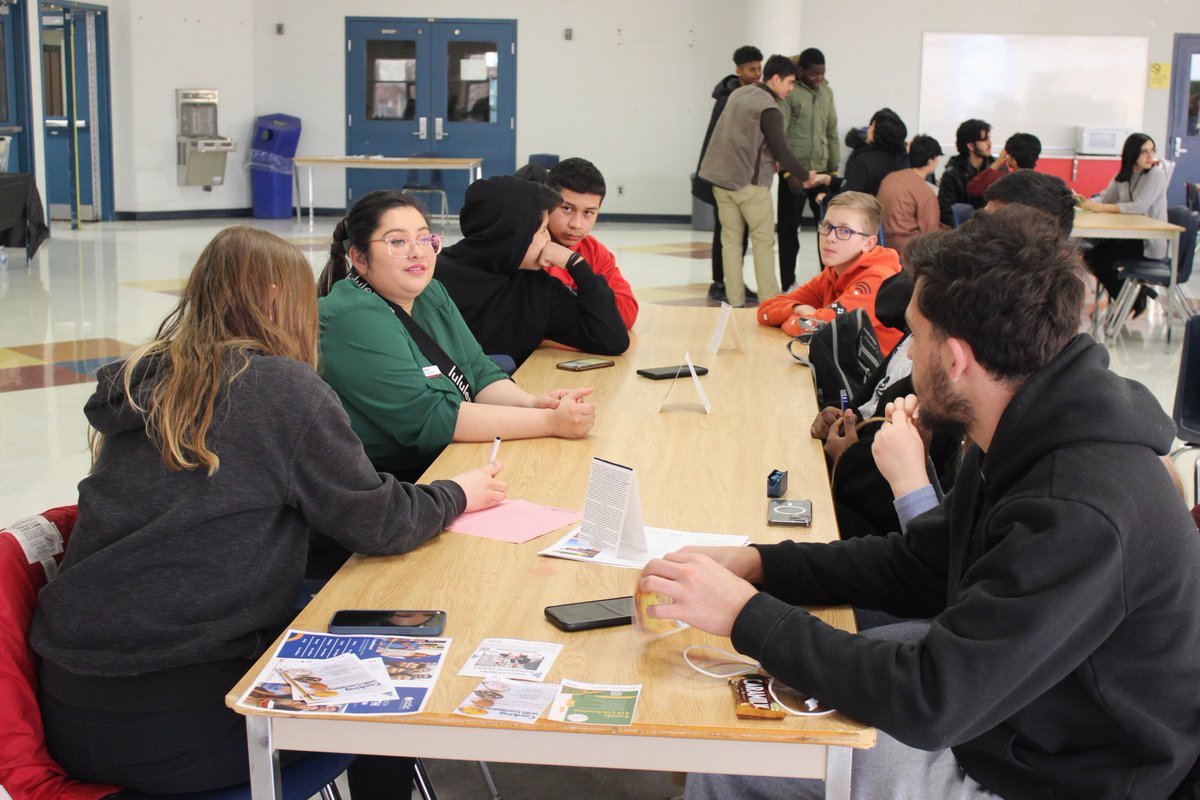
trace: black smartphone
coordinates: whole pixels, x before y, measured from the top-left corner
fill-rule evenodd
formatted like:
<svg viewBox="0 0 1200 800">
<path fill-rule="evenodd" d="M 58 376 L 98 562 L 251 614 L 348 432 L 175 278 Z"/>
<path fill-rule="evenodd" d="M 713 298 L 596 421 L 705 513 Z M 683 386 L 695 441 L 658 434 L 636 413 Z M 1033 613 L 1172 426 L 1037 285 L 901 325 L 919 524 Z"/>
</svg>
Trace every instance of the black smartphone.
<svg viewBox="0 0 1200 800">
<path fill-rule="evenodd" d="M 636 371 L 638 375 L 656 380 L 672 379 L 678 377 L 686 376 L 689 374 L 687 364 L 673 366 L 653 368 L 640 369 Z M 708 369 L 697 365 L 693 365 L 697 376 L 708 374 Z"/>
<path fill-rule="evenodd" d="M 584 371 L 606 367 L 614 366 L 615 362 L 609 359 L 597 357 L 588 357 L 557 363 L 557 368 L 569 371 Z"/>
<path fill-rule="evenodd" d="M 443 632 L 447 616 L 445 611 L 435 610 L 390 610 L 344 609 L 335 612 L 329 623 L 328 630 L 332 633 L 422 636 L 438 636 Z"/>
<path fill-rule="evenodd" d="M 557 627 L 565 631 L 576 631 L 631 624 L 632 618 L 632 595 L 610 599 L 578 602 L 545 607 L 544 611 L 546 618 Z"/>
</svg>

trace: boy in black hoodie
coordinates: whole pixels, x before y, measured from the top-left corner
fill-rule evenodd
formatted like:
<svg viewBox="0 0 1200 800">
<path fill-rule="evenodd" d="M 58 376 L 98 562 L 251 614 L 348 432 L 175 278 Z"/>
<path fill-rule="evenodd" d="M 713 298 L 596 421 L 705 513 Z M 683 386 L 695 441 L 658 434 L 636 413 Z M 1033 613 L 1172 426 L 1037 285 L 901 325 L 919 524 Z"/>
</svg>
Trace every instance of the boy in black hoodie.
<svg viewBox="0 0 1200 800">
<path fill-rule="evenodd" d="M 605 355 L 621 354 L 629 347 L 629 337 L 611 290 L 580 255 L 551 241 L 547 228 L 548 212 L 562 203 L 559 194 L 544 185 L 510 176 L 498 176 L 469 185 L 459 221 L 465 239 L 443 250 L 437 260 L 437 279 L 443 284 L 486 353 L 510 355 L 519 366 L 547 339 L 588 352 Z M 543 270 L 551 265 L 567 269 L 577 286 L 575 292 Z"/>
</svg>

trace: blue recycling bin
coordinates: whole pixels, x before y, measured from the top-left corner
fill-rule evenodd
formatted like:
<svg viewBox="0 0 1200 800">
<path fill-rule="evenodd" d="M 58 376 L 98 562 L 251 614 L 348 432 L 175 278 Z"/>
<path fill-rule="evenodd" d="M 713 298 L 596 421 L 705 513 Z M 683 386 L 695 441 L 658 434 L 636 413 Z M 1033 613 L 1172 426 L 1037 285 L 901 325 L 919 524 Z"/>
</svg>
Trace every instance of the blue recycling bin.
<svg viewBox="0 0 1200 800">
<path fill-rule="evenodd" d="M 301 131 L 301 119 L 283 114 L 264 115 L 257 119 L 250 152 L 250 165 L 252 185 L 253 214 L 255 218 L 270 219 L 287 218 L 293 213 L 292 193 L 294 166 L 293 159 L 296 152 Z"/>
</svg>

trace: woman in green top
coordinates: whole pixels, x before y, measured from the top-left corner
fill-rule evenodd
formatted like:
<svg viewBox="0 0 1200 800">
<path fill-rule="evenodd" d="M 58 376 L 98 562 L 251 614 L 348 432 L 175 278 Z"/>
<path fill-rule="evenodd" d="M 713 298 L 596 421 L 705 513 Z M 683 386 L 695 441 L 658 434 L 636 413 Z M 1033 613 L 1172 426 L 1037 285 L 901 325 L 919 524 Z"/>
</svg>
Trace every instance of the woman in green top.
<svg viewBox="0 0 1200 800">
<path fill-rule="evenodd" d="M 559 389 L 535 397 L 517 386 L 484 354 L 441 284 L 433 279 L 441 237 L 430 233 L 427 219 L 414 197 L 395 191 L 376 191 L 362 197 L 334 230 L 330 258 L 319 282 L 320 357 L 322 374 L 337 393 L 375 468 L 401 476 L 418 477 L 450 441 L 485 442 L 497 436 L 512 439 L 552 436 L 582 439 L 594 424 L 595 407 L 584 399 L 592 389 Z"/>
</svg>

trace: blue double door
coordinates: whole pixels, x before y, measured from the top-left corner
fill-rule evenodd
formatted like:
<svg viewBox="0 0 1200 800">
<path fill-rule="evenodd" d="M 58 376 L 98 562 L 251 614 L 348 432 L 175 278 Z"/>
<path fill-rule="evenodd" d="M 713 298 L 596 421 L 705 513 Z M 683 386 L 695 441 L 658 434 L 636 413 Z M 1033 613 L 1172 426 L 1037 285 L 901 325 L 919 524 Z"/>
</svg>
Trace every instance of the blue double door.
<svg viewBox="0 0 1200 800">
<path fill-rule="evenodd" d="M 511 20 L 454 20 L 347 18 L 346 154 L 350 155 L 425 156 L 456 158 L 482 158 L 484 177 L 512 173 L 516 167 L 516 22 Z M 440 181 L 448 195 L 451 213 L 458 213 L 469 177 L 465 171 L 444 170 L 435 175 L 427 171 L 347 170 L 347 207 L 371 190 Z"/>
<path fill-rule="evenodd" d="M 50 219 L 78 221 L 96 221 L 114 218 L 113 203 L 107 13 L 104 7 L 78 3 L 41 3 L 39 10 L 43 83 L 42 99 L 45 131 L 46 200 Z"/>
</svg>

